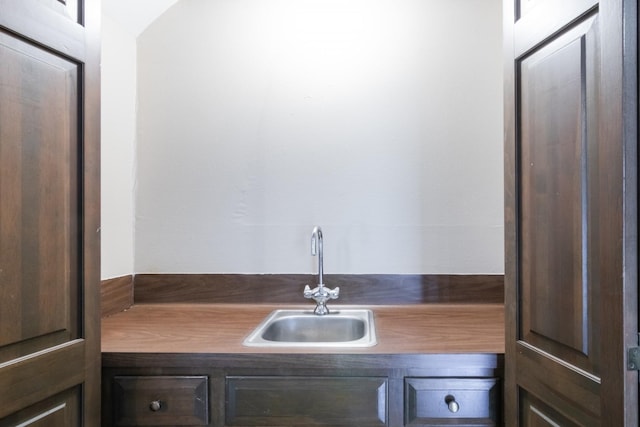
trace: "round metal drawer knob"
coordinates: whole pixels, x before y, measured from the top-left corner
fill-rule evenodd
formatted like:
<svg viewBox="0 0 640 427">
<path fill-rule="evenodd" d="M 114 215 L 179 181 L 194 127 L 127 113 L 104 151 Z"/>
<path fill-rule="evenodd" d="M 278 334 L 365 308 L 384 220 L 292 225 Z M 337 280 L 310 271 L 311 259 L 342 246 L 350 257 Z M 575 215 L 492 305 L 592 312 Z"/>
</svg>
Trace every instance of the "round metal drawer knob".
<svg viewBox="0 0 640 427">
<path fill-rule="evenodd" d="M 162 402 L 158 400 L 157 400 L 150 402 L 149 409 L 154 412 L 155 412 L 159 411 L 162 407 Z"/>
<path fill-rule="evenodd" d="M 447 404 L 449 411 L 453 413 L 457 413 L 459 411 L 460 407 L 458 403 L 456 401 L 454 396 L 450 395 L 449 395 L 445 397 L 445 403 Z"/>
</svg>

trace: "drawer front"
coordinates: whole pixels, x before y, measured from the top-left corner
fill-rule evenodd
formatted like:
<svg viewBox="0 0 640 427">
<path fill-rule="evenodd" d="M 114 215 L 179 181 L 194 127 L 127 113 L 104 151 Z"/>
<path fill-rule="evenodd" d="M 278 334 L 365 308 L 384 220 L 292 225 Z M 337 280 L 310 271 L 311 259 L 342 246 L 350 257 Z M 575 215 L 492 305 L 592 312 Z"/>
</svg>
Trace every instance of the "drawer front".
<svg viewBox="0 0 640 427">
<path fill-rule="evenodd" d="M 279 377 L 252 377 L 230 376 L 226 380 L 227 391 L 225 425 L 232 426 L 311 426 L 315 425 L 332 426 L 387 426 L 387 377 L 303 377 L 299 376 Z"/>
<path fill-rule="evenodd" d="M 204 376 L 116 376 L 113 380 L 113 405 L 115 426 L 200 426 L 208 424 L 208 378 Z"/>
<path fill-rule="evenodd" d="M 495 378 L 405 378 L 405 417 L 406 425 L 418 426 L 443 425 L 468 425 L 491 426 L 498 425 L 500 414 L 499 406 L 500 396 L 499 380 Z"/>
</svg>

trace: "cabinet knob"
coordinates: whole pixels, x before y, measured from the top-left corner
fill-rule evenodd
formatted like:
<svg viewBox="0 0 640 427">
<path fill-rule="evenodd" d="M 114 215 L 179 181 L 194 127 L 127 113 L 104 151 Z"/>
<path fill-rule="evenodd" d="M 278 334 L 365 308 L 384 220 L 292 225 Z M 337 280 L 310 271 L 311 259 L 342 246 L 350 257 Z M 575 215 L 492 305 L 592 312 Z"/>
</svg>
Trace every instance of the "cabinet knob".
<svg viewBox="0 0 640 427">
<path fill-rule="evenodd" d="M 447 404 L 449 411 L 453 413 L 457 413 L 458 412 L 460 408 L 459 404 L 455 401 L 455 396 L 449 395 L 445 397 L 445 403 Z"/>
<path fill-rule="evenodd" d="M 159 400 L 153 400 L 149 405 L 149 409 L 154 412 L 155 412 L 159 411 L 162 407 L 162 402 Z"/>
</svg>

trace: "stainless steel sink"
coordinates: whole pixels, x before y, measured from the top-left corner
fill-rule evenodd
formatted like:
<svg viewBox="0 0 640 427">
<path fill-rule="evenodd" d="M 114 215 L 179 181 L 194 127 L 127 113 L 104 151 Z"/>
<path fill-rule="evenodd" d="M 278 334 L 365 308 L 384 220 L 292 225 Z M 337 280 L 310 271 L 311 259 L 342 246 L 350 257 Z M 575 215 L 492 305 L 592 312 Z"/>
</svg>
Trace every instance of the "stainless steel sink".
<svg viewBox="0 0 640 427">
<path fill-rule="evenodd" d="M 330 314 L 320 316 L 315 314 L 310 310 L 277 310 L 271 313 L 244 341 L 244 346 L 275 347 L 368 347 L 377 344 L 373 312 L 365 309 L 333 309 Z"/>
</svg>

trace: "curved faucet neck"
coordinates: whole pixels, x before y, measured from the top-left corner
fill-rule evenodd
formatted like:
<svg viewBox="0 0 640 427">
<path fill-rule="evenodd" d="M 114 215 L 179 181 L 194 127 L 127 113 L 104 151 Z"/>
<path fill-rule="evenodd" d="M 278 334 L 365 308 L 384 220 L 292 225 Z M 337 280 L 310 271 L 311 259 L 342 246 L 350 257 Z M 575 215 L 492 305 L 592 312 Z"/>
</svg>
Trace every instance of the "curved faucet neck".
<svg viewBox="0 0 640 427">
<path fill-rule="evenodd" d="M 313 256 L 318 256 L 318 286 L 324 286 L 323 281 L 323 240 L 322 231 L 319 226 L 315 226 L 312 232 L 311 245 L 311 252 Z"/>
</svg>

